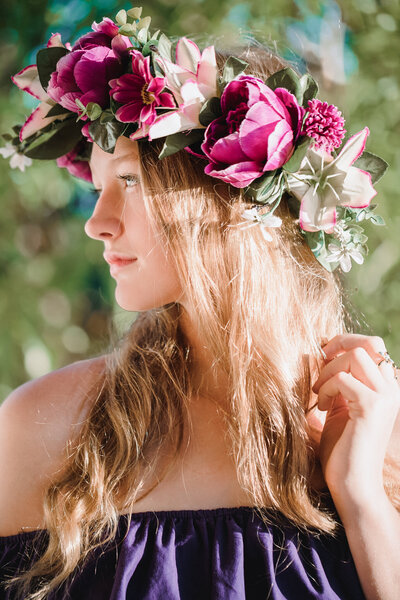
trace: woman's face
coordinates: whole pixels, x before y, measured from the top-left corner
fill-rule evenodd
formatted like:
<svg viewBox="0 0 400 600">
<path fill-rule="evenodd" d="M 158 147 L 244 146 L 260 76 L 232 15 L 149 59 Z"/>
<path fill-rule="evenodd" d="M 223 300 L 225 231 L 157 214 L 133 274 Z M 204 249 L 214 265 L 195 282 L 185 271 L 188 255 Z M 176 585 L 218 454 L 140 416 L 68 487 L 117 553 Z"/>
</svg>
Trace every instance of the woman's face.
<svg viewBox="0 0 400 600">
<path fill-rule="evenodd" d="M 137 143 L 125 137 L 121 136 L 118 140 L 113 154 L 106 153 L 95 143 L 93 147 L 90 164 L 94 185 L 100 194 L 92 215 L 84 226 L 88 237 L 104 242 L 104 256 L 106 261 L 110 263 L 110 275 L 116 279 L 115 297 L 121 308 L 130 311 L 142 311 L 162 306 L 168 303 L 179 301 L 182 296 L 182 291 L 172 257 L 167 255 L 165 244 L 152 226 L 146 212 L 143 197 L 143 189 L 140 179 L 140 167 Z M 114 262 L 118 257 L 132 260 Z"/>
</svg>

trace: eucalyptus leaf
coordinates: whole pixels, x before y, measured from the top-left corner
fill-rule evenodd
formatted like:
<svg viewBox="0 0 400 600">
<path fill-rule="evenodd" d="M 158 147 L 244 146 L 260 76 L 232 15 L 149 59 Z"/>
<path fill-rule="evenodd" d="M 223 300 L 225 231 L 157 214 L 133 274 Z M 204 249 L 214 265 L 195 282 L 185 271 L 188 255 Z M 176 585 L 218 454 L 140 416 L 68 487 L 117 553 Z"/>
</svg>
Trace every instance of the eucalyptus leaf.
<svg viewBox="0 0 400 600">
<path fill-rule="evenodd" d="M 49 111 L 46 115 L 46 117 L 58 116 L 70 112 L 59 104 L 55 104 Z"/>
<path fill-rule="evenodd" d="M 225 63 L 223 72 L 222 77 L 222 87 L 225 87 L 229 82 L 233 80 L 237 77 L 244 72 L 248 65 L 248 63 L 240 59 L 233 56 L 230 56 Z"/>
<path fill-rule="evenodd" d="M 328 254 L 326 247 L 327 241 L 325 235 L 323 231 L 313 232 L 309 232 L 302 230 L 301 232 L 306 239 L 309 246 L 314 255 L 321 265 L 330 272 L 333 272 L 339 265 L 339 261 L 331 262 L 326 261 Z"/>
<path fill-rule="evenodd" d="M 113 153 L 118 137 L 122 136 L 128 125 L 126 123 L 122 123 L 114 119 L 111 121 L 101 122 L 101 118 L 89 124 L 89 134 L 97 145 L 104 151 L 108 153 Z"/>
<path fill-rule="evenodd" d="M 379 226 L 383 226 L 386 225 L 386 224 L 383 218 L 379 215 L 372 215 L 370 219 L 372 223 Z"/>
<path fill-rule="evenodd" d="M 368 172 L 371 174 L 372 183 L 377 183 L 384 174 L 388 167 L 388 163 L 384 160 L 376 155 L 366 151 L 364 151 L 362 155 L 354 162 L 353 166 Z"/>
<path fill-rule="evenodd" d="M 86 107 L 86 113 L 91 121 L 94 121 L 99 118 L 102 112 L 102 109 L 100 105 L 94 102 L 89 102 Z"/>
<path fill-rule="evenodd" d="M 133 8 L 128 10 L 127 13 L 131 18 L 135 19 L 135 20 L 140 18 L 142 13 L 142 7 L 135 7 Z"/>
<path fill-rule="evenodd" d="M 302 136 L 294 152 L 291 157 L 283 166 L 284 170 L 290 173 L 294 173 L 298 171 L 301 163 L 304 158 L 311 143 L 312 139 L 306 136 Z"/>
<path fill-rule="evenodd" d="M 136 31 L 136 25 L 127 23 L 119 28 L 119 33 L 126 36 L 132 36 Z"/>
<path fill-rule="evenodd" d="M 126 10 L 122 9 L 117 13 L 115 19 L 118 25 L 125 25 L 127 22 L 127 14 Z"/>
<path fill-rule="evenodd" d="M 74 118 L 70 118 L 62 121 L 55 121 L 45 128 L 39 136 L 35 134 L 26 140 L 27 144 L 24 153 L 27 156 L 34 159 L 41 159 L 45 160 L 58 158 L 70 152 L 82 138 L 81 128 L 81 124 L 76 122 Z"/>
<path fill-rule="evenodd" d="M 139 20 L 138 27 L 138 29 L 143 29 L 141 28 L 148 29 L 150 26 L 151 22 L 151 18 L 150 15 Z"/>
<path fill-rule="evenodd" d="M 296 73 L 292 68 L 288 67 L 281 70 L 273 74 L 267 79 L 266 84 L 269 87 L 274 90 L 278 88 L 282 87 L 286 89 L 295 95 L 299 103 L 302 104 L 303 96 L 303 92 L 299 77 Z"/>
<path fill-rule="evenodd" d="M 217 118 L 222 115 L 221 107 L 220 98 L 216 97 L 212 97 L 204 103 L 199 113 L 199 122 L 206 128 L 211 122 Z"/>
<path fill-rule="evenodd" d="M 136 35 L 137 38 L 139 42 L 143 45 L 144 45 L 147 43 L 148 37 L 148 29 L 146 28 L 141 28 Z"/>
<path fill-rule="evenodd" d="M 36 61 L 40 83 L 45 90 L 46 90 L 52 73 L 56 70 L 56 67 L 59 60 L 68 53 L 68 49 L 61 47 L 55 46 L 53 47 L 43 48 L 38 51 Z"/>
<path fill-rule="evenodd" d="M 170 135 L 166 137 L 163 147 L 158 157 L 160 159 L 164 158 L 173 154 L 203 139 L 204 134 L 204 130 L 195 129 L 187 133 L 181 132 Z"/>
<path fill-rule="evenodd" d="M 316 97 L 318 93 L 318 84 L 309 73 L 305 73 L 299 80 L 300 86 L 302 93 L 302 103 L 303 107 L 307 108 L 309 100 L 310 100 Z"/>
</svg>

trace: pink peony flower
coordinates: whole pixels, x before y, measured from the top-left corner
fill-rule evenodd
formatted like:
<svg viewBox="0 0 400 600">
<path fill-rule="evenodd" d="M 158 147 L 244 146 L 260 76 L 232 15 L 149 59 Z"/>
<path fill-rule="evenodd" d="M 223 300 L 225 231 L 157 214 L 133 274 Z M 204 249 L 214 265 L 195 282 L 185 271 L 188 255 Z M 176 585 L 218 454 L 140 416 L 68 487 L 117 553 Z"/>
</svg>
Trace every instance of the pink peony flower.
<svg viewBox="0 0 400 600">
<path fill-rule="evenodd" d="M 56 69 L 51 75 L 47 91 L 49 97 L 70 111 L 78 113 L 79 109 L 75 102 L 77 98 L 86 106 L 90 102 L 94 102 L 105 108 L 109 106 L 109 88 L 108 84 L 111 79 L 120 75 L 122 71 L 122 66 L 114 50 L 104 46 L 95 46 L 85 50 L 73 50 L 59 60 Z"/>
<path fill-rule="evenodd" d="M 116 55 L 121 56 L 132 45 L 128 37 L 119 34 L 119 28 L 110 18 L 103 18 L 102 22 L 100 23 L 93 22 L 92 27 L 93 31 L 81 36 L 73 46 L 72 50 L 86 50 L 100 46 L 104 46 L 113 49 Z"/>
<path fill-rule="evenodd" d="M 250 184 L 265 172 L 275 170 L 287 162 L 293 152 L 295 143 L 300 133 L 304 110 L 298 103 L 294 95 L 284 88 L 272 90 L 259 79 L 242 75 L 228 84 L 221 97 L 222 116 L 211 122 L 206 130 L 202 149 L 210 162 L 205 168 L 205 174 L 218 178 L 240 189 Z"/>
<path fill-rule="evenodd" d="M 345 121 L 337 107 L 321 101 L 317 99 L 313 99 L 308 102 L 308 112 L 303 127 L 302 134 L 315 139 L 314 146 L 317 149 L 322 148 L 329 153 L 340 146 L 346 131 L 344 128 Z"/>
<path fill-rule="evenodd" d="M 162 91 L 165 86 L 165 80 L 162 76 L 153 78 L 150 72 L 150 57 L 144 58 L 140 52 L 132 50 L 132 73 L 125 74 L 118 78 L 110 81 L 111 90 L 110 93 L 115 101 L 123 105 L 116 111 L 116 118 L 122 122 L 137 122 L 142 126 L 148 126 L 152 124 L 156 117 L 156 107 L 169 108 L 175 108 L 175 103 L 171 94 Z"/>
<path fill-rule="evenodd" d="M 75 148 L 65 155 L 61 156 L 56 160 L 58 167 L 62 167 L 67 168 L 70 174 L 91 183 L 92 181 L 92 177 L 90 167 L 88 161 L 80 160 L 78 157 L 83 149 L 83 145 L 87 143 L 82 140 L 75 147 Z"/>
</svg>

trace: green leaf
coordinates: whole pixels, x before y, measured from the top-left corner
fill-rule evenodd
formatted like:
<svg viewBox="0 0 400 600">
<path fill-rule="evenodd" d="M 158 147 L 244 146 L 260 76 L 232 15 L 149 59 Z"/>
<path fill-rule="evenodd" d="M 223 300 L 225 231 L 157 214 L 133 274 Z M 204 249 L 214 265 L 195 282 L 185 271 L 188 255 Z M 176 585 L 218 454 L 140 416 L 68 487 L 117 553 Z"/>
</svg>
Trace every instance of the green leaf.
<svg viewBox="0 0 400 600">
<path fill-rule="evenodd" d="M 170 135 L 166 137 L 163 147 L 158 157 L 160 160 L 175 153 L 192 144 L 198 142 L 203 139 L 204 134 L 204 130 L 195 129 L 187 133 L 181 132 Z"/>
<path fill-rule="evenodd" d="M 102 109 L 100 105 L 94 102 L 89 102 L 86 107 L 86 113 L 91 121 L 94 121 L 99 118 L 102 112 Z"/>
<path fill-rule="evenodd" d="M 316 97 L 318 93 L 318 84 L 308 72 L 300 78 L 299 82 L 302 94 L 302 104 L 306 109 L 308 105 L 308 101 Z"/>
<path fill-rule="evenodd" d="M 145 57 L 151 54 L 151 52 L 157 52 L 158 48 L 159 41 L 153 37 L 152 39 L 151 39 L 143 46 L 142 51 L 143 56 Z"/>
<path fill-rule="evenodd" d="M 129 124 L 119 122 L 114 119 L 110 121 L 101 122 L 101 118 L 90 123 L 89 128 L 89 133 L 96 144 L 104 151 L 108 153 L 113 153 L 117 140 L 124 132 Z"/>
<path fill-rule="evenodd" d="M 222 113 L 221 108 L 220 98 L 212 97 L 204 103 L 199 113 L 199 120 L 202 125 L 206 127 L 214 120 L 219 117 Z"/>
<path fill-rule="evenodd" d="M 366 151 L 364 151 L 362 155 L 354 162 L 353 166 L 368 172 L 371 174 L 372 183 L 377 183 L 384 174 L 388 167 L 388 163 L 384 160 L 376 155 Z"/>
<path fill-rule="evenodd" d="M 282 177 L 280 177 L 281 171 L 278 169 L 273 171 L 267 172 L 250 185 L 245 188 L 245 195 L 250 197 L 256 202 L 262 204 L 271 204 L 277 201 L 282 196 L 284 189 L 284 182 Z"/>
<path fill-rule="evenodd" d="M 284 170 L 290 173 L 294 173 L 298 171 L 301 163 L 304 158 L 311 143 L 312 139 L 306 136 L 302 136 L 294 152 L 291 157 L 283 166 Z"/>
<path fill-rule="evenodd" d="M 82 125 L 73 118 L 69 118 L 62 121 L 55 121 L 42 130 L 40 135 L 35 134 L 26 140 L 27 144 L 24 153 L 27 156 L 34 159 L 41 159 L 45 160 L 58 158 L 71 151 L 76 145 L 82 137 L 81 129 Z"/>
<path fill-rule="evenodd" d="M 158 49 L 160 56 L 164 58 L 169 61 L 171 61 L 171 54 L 172 44 L 168 37 L 163 33 L 162 33 L 159 39 Z"/>
<path fill-rule="evenodd" d="M 57 104 L 53 106 L 46 115 L 46 117 L 58 116 L 62 114 L 66 114 L 66 113 L 70 112 L 59 104 Z"/>
<path fill-rule="evenodd" d="M 370 219 L 372 223 L 379 226 L 383 226 L 386 225 L 386 224 L 383 218 L 379 215 L 372 215 Z"/>
<path fill-rule="evenodd" d="M 2 138 L 7 142 L 11 142 L 13 138 L 14 137 L 10 134 L 5 133 L 7 134 L 2 134 Z"/>
<path fill-rule="evenodd" d="M 225 63 L 223 72 L 222 77 L 222 87 L 224 87 L 231 81 L 244 72 L 248 65 L 248 63 L 237 58 L 233 56 L 230 56 Z"/>
<path fill-rule="evenodd" d="M 116 119 L 111 109 L 106 109 L 108 110 L 103 111 L 100 116 L 100 122 L 101 124 L 109 122 Z"/>
<path fill-rule="evenodd" d="M 273 74 L 267 79 L 266 84 L 269 87 L 274 90 L 277 88 L 282 87 L 286 89 L 295 95 L 299 103 L 302 104 L 303 96 L 303 91 L 298 74 L 291 68 L 289 67 L 281 70 Z"/>
<path fill-rule="evenodd" d="M 311 232 L 301 230 L 302 235 L 306 238 L 307 243 L 316 258 L 325 269 L 329 272 L 333 272 L 339 265 L 339 261 L 330 263 L 326 260 L 328 253 L 326 247 L 327 240 L 325 239 L 325 235 L 323 231 Z"/>
<path fill-rule="evenodd" d="M 37 54 L 36 61 L 40 83 L 46 91 L 50 78 L 51 74 L 56 70 L 57 62 L 64 56 L 68 53 L 67 49 L 62 47 L 58 47 L 54 47 L 44 48 L 39 50 Z"/>
</svg>

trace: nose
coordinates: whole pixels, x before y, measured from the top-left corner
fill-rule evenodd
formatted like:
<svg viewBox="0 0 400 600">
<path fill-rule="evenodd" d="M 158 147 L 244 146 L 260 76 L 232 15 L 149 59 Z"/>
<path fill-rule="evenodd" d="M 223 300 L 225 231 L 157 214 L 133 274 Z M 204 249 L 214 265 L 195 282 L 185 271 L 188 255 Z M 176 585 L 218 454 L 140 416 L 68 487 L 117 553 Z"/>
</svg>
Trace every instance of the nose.
<svg viewBox="0 0 400 600">
<path fill-rule="evenodd" d="M 100 195 L 98 199 L 92 215 L 85 223 L 84 230 L 89 237 L 102 241 L 106 239 L 117 237 L 121 232 L 122 227 L 120 215 L 117 211 L 116 201 L 103 191 Z"/>
</svg>

